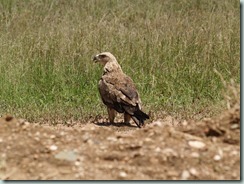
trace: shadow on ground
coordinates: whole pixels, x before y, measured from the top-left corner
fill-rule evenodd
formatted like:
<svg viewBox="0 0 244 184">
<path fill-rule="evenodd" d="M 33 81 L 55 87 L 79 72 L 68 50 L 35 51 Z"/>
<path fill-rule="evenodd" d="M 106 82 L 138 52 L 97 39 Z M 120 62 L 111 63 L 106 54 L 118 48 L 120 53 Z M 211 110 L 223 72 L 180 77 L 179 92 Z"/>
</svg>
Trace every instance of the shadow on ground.
<svg viewBox="0 0 244 184">
<path fill-rule="evenodd" d="M 92 123 L 98 126 L 103 126 L 110 127 L 108 126 L 121 127 L 128 127 L 139 128 L 135 125 L 133 125 L 129 123 L 119 122 L 118 123 L 112 122 L 114 123 L 108 122 L 94 122 Z"/>
</svg>

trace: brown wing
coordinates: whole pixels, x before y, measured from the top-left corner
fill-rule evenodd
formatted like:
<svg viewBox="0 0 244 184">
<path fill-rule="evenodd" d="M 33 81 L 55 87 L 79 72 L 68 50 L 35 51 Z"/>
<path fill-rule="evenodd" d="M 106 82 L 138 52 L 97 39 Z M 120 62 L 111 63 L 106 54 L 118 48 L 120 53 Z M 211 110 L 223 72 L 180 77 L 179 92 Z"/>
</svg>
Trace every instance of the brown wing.
<svg viewBox="0 0 244 184">
<path fill-rule="evenodd" d="M 108 106 L 112 108 L 113 108 L 119 112 L 129 111 L 133 111 L 134 108 L 138 109 L 140 105 L 140 100 L 135 86 L 133 82 L 130 77 L 121 72 L 122 73 L 112 73 L 103 75 L 100 81 L 99 82 L 99 91 L 101 95 L 103 102 Z"/>
</svg>

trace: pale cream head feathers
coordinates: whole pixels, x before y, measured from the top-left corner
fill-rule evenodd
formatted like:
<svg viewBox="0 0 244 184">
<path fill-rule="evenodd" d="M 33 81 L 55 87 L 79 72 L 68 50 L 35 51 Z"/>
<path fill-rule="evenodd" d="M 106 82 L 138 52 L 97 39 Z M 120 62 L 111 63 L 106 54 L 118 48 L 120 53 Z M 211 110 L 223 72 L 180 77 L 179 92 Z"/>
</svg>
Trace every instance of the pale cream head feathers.
<svg viewBox="0 0 244 184">
<path fill-rule="evenodd" d="M 99 54 L 98 54 L 93 57 L 93 61 L 101 63 L 104 67 L 104 72 L 121 71 L 122 71 L 122 70 L 114 55 L 109 52 L 103 52 Z"/>
</svg>

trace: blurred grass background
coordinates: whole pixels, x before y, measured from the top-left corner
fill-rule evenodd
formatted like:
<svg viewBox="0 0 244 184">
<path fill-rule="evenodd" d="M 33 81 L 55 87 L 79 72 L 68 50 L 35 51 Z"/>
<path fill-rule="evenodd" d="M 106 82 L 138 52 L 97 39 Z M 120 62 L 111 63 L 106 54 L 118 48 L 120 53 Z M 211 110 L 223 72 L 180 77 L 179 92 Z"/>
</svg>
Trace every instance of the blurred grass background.
<svg viewBox="0 0 244 184">
<path fill-rule="evenodd" d="M 215 68 L 227 82 L 231 77 L 236 83 L 240 83 L 240 2 L 235 0 L 163 0 L 71 0 L 27 0 L 23 1 L 15 0 L 0 0 L 0 115 L 8 113 L 33 121 L 53 121 L 60 120 L 64 122 L 71 119 L 84 120 L 97 115 L 106 115 L 106 110 L 101 102 L 97 88 L 97 84 L 102 72 L 102 68 L 91 61 L 93 55 L 103 51 L 109 51 L 116 56 L 125 73 L 129 75 L 136 84 L 142 100 L 145 112 L 151 111 L 159 115 L 162 111 L 175 116 L 186 118 L 199 118 L 213 115 L 224 108 L 223 90 L 225 90 L 220 78 L 214 71 Z"/>
</svg>

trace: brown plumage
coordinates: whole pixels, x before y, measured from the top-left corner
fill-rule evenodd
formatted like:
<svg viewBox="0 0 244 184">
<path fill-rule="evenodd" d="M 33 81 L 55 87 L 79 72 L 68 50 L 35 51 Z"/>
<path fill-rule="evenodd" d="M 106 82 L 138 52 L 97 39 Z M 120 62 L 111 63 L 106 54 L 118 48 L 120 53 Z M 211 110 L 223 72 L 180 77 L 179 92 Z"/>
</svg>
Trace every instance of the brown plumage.
<svg viewBox="0 0 244 184">
<path fill-rule="evenodd" d="M 104 72 L 99 82 L 98 86 L 101 97 L 103 102 L 107 107 L 110 122 L 114 122 L 116 111 L 120 113 L 124 113 L 124 122 L 129 123 L 131 117 L 139 128 L 143 125 L 145 120 L 150 118 L 149 116 L 141 110 L 141 101 L 139 95 L 133 82 L 131 78 L 125 74 L 123 72 L 115 57 L 111 53 L 107 52 L 104 52 L 94 56 L 93 61 L 101 63 L 104 67 Z"/>
</svg>

